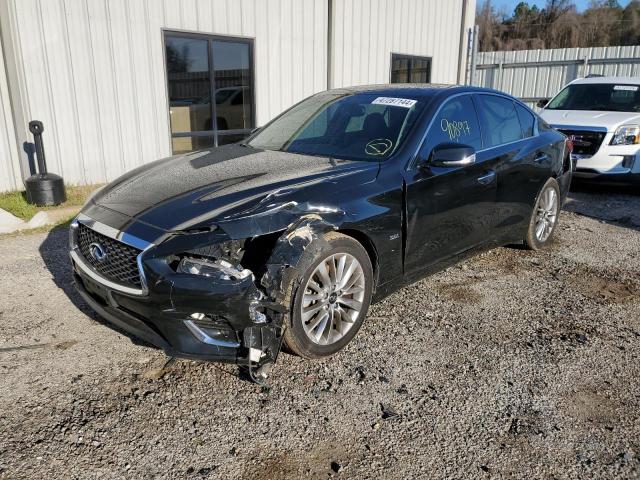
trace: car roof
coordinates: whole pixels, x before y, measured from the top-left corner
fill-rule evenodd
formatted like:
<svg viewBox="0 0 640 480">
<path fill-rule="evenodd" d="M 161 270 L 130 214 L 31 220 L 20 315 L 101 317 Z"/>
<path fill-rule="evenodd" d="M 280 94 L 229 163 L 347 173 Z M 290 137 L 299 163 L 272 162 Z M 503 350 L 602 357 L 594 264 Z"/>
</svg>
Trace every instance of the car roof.
<svg viewBox="0 0 640 480">
<path fill-rule="evenodd" d="M 625 84 L 640 85 L 640 78 L 638 77 L 609 76 L 594 76 L 592 77 L 582 78 L 572 81 L 571 84 L 603 84 L 601 83 L 610 84 Z"/>
<path fill-rule="evenodd" d="M 466 92 L 480 92 L 497 93 L 508 96 L 511 96 L 505 93 L 490 89 L 479 87 L 460 85 L 428 83 L 399 83 L 395 84 L 384 84 L 362 85 L 345 87 L 333 89 L 332 91 L 341 92 L 363 93 L 372 92 L 379 94 L 391 95 L 396 94 L 416 94 L 414 95 L 427 94 L 433 95 L 447 91 L 452 94 Z"/>
</svg>

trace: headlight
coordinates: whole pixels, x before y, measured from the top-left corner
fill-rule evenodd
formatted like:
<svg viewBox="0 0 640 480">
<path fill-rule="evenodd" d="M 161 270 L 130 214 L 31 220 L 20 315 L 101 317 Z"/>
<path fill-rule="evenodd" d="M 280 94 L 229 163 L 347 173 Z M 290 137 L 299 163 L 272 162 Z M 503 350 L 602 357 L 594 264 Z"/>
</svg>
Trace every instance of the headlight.
<svg viewBox="0 0 640 480">
<path fill-rule="evenodd" d="M 632 145 L 640 143 L 640 125 L 623 125 L 617 129 L 611 141 L 611 145 Z"/>
<path fill-rule="evenodd" d="M 244 269 L 240 266 L 234 266 L 227 261 L 218 259 L 214 260 L 188 257 L 184 257 L 179 263 L 177 267 L 177 272 L 182 273 L 205 276 L 221 280 L 242 280 L 252 275 L 252 270 Z"/>
</svg>

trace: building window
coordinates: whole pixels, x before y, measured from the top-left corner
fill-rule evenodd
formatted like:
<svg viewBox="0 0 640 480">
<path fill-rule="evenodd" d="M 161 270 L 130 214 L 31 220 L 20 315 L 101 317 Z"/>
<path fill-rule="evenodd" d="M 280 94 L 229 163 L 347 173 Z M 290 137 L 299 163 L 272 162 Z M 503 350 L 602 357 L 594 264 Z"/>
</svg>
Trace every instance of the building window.
<svg viewBox="0 0 640 480">
<path fill-rule="evenodd" d="M 391 83 L 431 83 L 431 57 L 421 57 L 391 53 Z"/>
<path fill-rule="evenodd" d="M 183 33 L 167 32 L 165 36 L 166 63 L 172 145 L 174 154 L 236 142 L 247 136 L 255 126 L 254 110 L 253 65 L 253 45 L 251 40 Z"/>
</svg>

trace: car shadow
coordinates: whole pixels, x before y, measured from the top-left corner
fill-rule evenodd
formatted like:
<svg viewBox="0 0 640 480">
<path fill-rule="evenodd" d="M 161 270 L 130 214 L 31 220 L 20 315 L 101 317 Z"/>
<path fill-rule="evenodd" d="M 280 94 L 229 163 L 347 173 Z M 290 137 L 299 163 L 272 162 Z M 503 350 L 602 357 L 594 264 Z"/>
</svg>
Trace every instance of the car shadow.
<svg viewBox="0 0 640 480">
<path fill-rule="evenodd" d="M 568 197 L 563 208 L 566 211 L 578 214 L 614 225 L 640 231 L 640 191 L 637 187 L 617 186 L 607 186 L 583 183 L 573 183 Z"/>
<path fill-rule="evenodd" d="M 39 247 L 39 253 L 56 286 L 64 292 L 74 306 L 92 320 L 113 330 L 129 338 L 134 344 L 157 349 L 154 345 L 149 344 L 138 338 L 104 320 L 86 304 L 76 289 L 70 260 L 68 252 L 68 242 L 69 230 L 67 226 L 61 227 L 53 228 Z"/>
</svg>

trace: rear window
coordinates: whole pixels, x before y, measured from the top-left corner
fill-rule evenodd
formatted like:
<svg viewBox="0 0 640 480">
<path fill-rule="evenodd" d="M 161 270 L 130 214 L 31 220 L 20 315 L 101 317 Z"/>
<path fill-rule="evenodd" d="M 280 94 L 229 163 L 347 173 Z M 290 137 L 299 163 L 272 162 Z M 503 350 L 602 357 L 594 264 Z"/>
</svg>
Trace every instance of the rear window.
<svg viewBox="0 0 640 480">
<path fill-rule="evenodd" d="M 521 105 L 515 104 L 517 114 L 521 125 L 524 136 L 526 138 L 534 136 L 535 128 L 535 118 L 533 114 L 527 109 Z"/>
<path fill-rule="evenodd" d="M 546 108 L 552 110 L 580 110 L 634 112 L 640 112 L 640 86 L 636 85 L 622 84 L 603 84 L 577 84 L 569 85 L 550 101 Z"/>
<path fill-rule="evenodd" d="M 523 139 L 523 134 L 513 101 L 502 97 L 491 95 L 478 95 L 479 104 L 478 109 L 483 129 L 484 147 L 489 148 Z"/>
</svg>

